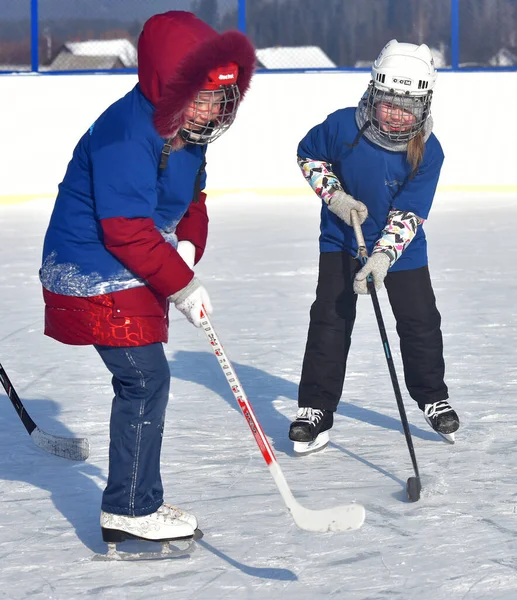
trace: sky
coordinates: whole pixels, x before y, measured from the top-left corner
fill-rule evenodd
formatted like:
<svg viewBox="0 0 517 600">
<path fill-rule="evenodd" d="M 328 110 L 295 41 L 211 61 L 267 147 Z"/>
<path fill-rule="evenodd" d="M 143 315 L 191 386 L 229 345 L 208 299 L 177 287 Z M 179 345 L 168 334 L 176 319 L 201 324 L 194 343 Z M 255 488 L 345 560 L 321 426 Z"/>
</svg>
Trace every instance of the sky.
<svg viewBox="0 0 517 600">
<path fill-rule="evenodd" d="M 430 267 L 442 323 L 450 400 L 462 422 L 453 447 L 433 433 L 404 388 L 396 332 L 384 290 L 379 295 L 409 420 L 423 487 L 420 502 L 407 502 L 404 483 L 413 473 L 370 299 L 360 297 L 344 392 L 327 451 L 302 458 L 295 457 L 286 433 L 297 408 L 297 387 L 317 274 L 319 205 L 316 197 L 230 196 L 209 196 L 210 232 L 208 247 L 196 273 L 210 293 L 214 309 L 212 321 L 298 502 L 315 510 L 356 501 L 366 508 L 366 523 L 357 531 L 325 534 L 302 531 L 293 522 L 203 333 L 172 308 L 170 340 L 166 347 L 172 378 L 172 393 L 167 414 L 162 459 L 166 500 L 196 514 L 205 536 L 188 556 L 160 561 L 110 562 L 93 560 L 106 553 L 99 527 L 100 501 L 107 474 L 108 424 L 112 393 L 109 375 L 92 347 L 67 347 L 43 336 L 43 306 L 38 277 L 43 236 L 53 204 L 50 199 L 0 207 L 1 304 L 0 359 L 30 415 L 44 431 L 57 435 L 88 436 L 91 456 L 82 464 L 56 457 L 34 446 L 2 389 L 0 399 L 0 599 L 171 598 L 178 600 L 266 599 L 427 600 L 514 600 L 517 596 L 517 470 L 515 458 L 517 431 L 517 312 L 515 308 L 517 245 L 508 242 L 515 236 L 516 196 L 479 194 L 438 193 L 426 230 L 429 242 Z"/>
</svg>

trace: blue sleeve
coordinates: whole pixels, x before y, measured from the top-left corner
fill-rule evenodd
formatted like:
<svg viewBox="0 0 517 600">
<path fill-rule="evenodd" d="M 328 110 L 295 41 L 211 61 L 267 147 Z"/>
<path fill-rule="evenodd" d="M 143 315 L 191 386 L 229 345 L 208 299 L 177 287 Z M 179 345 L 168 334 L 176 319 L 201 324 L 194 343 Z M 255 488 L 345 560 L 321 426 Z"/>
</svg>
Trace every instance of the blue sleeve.
<svg viewBox="0 0 517 600">
<path fill-rule="evenodd" d="M 92 176 L 96 215 L 98 219 L 103 219 L 116 217 L 133 218 L 145 218 L 152 217 L 157 205 L 157 181 L 158 163 L 151 144 L 130 140 L 124 140 L 102 145 L 91 152 L 92 170 Z"/>
<path fill-rule="evenodd" d="M 432 136 L 427 142 L 423 160 L 418 169 L 417 173 L 413 178 L 408 180 L 393 199 L 392 208 L 404 211 L 410 211 L 425 220 L 428 218 L 438 183 L 440 172 L 444 159 L 444 153 L 436 137 Z"/>
<path fill-rule="evenodd" d="M 334 118 L 334 114 L 328 116 L 324 122 L 312 128 L 300 142 L 298 146 L 297 155 L 302 158 L 309 158 L 314 160 L 332 163 L 336 156 L 335 149 L 335 145 L 338 128 Z"/>
</svg>

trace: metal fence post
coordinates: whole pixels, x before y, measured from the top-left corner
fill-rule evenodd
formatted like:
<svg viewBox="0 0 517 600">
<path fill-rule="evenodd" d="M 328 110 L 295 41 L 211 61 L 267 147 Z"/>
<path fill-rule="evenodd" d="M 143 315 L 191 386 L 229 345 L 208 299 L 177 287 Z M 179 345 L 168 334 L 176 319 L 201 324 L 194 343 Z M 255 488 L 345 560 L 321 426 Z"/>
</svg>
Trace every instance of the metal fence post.
<svg viewBox="0 0 517 600">
<path fill-rule="evenodd" d="M 459 4 L 459 0 L 451 0 L 451 64 L 452 70 L 459 70 L 459 35 L 460 25 Z"/>
<path fill-rule="evenodd" d="M 39 68 L 39 34 L 38 11 L 38 0 L 31 0 L 31 72 L 38 72 Z"/>
<path fill-rule="evenodd" d="M 239 0 L 238 3 L 238 28 L 242 33 L 246 33 L 246 0 Z"/>
</svg>

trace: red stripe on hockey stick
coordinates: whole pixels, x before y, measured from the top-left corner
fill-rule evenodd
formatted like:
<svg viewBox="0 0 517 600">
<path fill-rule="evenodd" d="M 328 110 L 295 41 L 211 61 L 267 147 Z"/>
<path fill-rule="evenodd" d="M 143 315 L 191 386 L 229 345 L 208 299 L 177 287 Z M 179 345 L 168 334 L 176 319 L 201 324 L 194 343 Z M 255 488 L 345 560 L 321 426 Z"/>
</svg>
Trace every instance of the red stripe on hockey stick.
<svg viewBox="0 0 517 600">
<path fill-rule="evenodd" d="M 228 358 L 204 309 L 201 312 L 201 325 L 217 358 L 232 391 L 261 451 L 279 491 L 296 524 L 301 528 L 310 531 L 319 532 L 352 530 L 361 527 L 365 518 L 365 511 L 363 506 L 359 504 L 349 504 L 327 509 L 313 510 L 303 507 L 294 497 L 273 452 L 271 447 L 258 421 Z"/>
</svg>

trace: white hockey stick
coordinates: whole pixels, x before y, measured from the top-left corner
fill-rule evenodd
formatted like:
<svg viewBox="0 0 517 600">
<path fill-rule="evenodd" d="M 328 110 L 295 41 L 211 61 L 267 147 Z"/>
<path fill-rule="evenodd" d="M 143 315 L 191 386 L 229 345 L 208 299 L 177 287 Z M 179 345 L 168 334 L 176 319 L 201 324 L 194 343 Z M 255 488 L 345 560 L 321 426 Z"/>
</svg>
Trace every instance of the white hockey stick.
<svg viewBox="0 0 517 600">
<path fill-rule="evenodd" d="M 282 497 L 297 526 L 304 530 L 318 532 L 354 530 L 360 528 L 365 519 L 365 508 L 359 504 L 349 504 L 321 510 L 313 510 L 303 507 L 294 497 L 279 465 L 271 447 L 255 415 L 251 405 L 234 370 L 204 309 L 201 312 L 201 325 L 209 341 L 236 400 L 252 432 Z"/>
<path fill-rule="evenodd" d="M 2 365 L 0 363 L 0 380 L 8 396 L 23 424 L 34 443 L 41 449 L 58 456 L 72 460 L 83 461 L 87 459 L 89 455 L 89 444 L 87 438 L 77 438 L 57 436 L 47 433 L 38 427 L 27 412 Z"/>
</svg>

